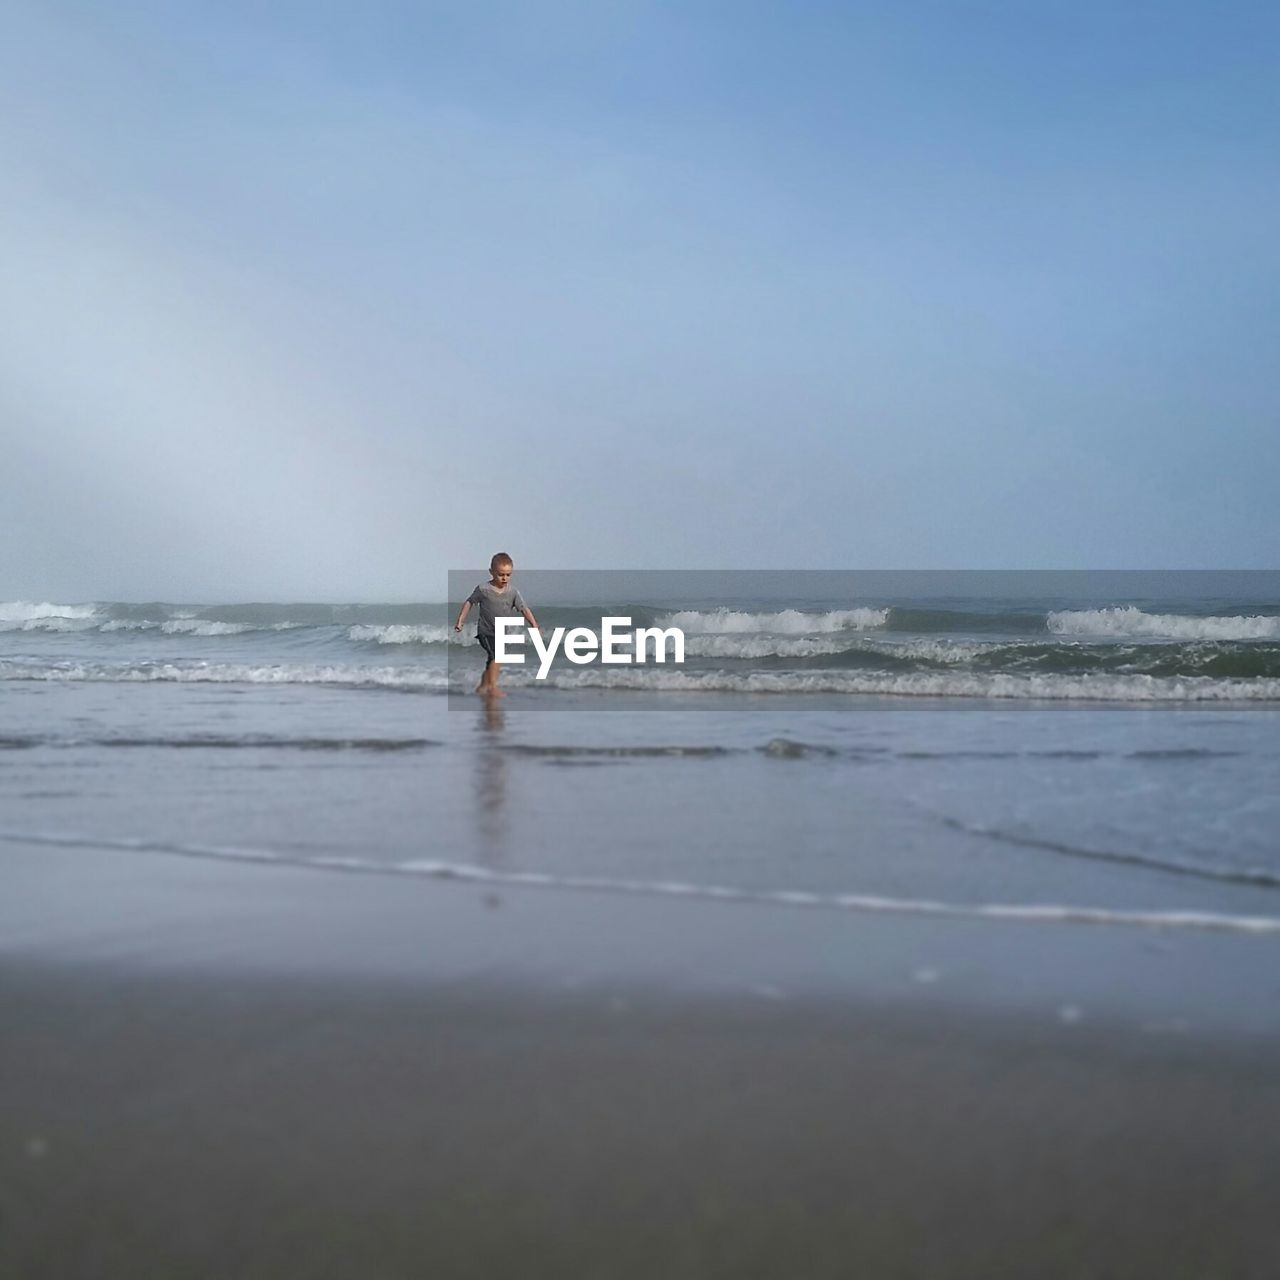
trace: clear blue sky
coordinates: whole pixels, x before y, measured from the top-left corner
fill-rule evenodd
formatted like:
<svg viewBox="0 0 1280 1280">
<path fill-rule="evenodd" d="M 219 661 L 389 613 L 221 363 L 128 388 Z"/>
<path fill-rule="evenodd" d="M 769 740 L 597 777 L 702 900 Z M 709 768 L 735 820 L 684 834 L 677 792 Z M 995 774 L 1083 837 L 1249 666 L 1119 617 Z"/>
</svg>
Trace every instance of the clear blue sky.
<svg viewBox="0 0 1280 1280">
<path fill-rule="evenodd" d="M 524 564 L 551 567 L 1276 567 L 1280 559 L 1280 7 L 1237 3 L 449 3 L 9 3 L 0 61 L 0 463 L 6 534 L 0 545 L 0 598 L 434 598 L 447 567 L 479 563 L 500 545 Z"/>
</svg>

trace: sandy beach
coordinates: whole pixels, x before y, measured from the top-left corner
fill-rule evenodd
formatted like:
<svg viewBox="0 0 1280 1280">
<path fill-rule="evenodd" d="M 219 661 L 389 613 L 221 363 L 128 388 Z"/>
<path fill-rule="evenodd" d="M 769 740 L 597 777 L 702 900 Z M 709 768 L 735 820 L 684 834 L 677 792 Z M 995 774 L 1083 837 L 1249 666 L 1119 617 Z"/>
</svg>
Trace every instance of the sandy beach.
<svg viewBox="0 0 1280 1280">
<path fill-rule="evenodd" d="M 6 1277 L 831 1276 L 1274 1276 L 1278 1261 L 1273 1209 L 1280 1193 L 1280 1049 L 1271 943 L 1212 935 L 847 916 L 836 912 L 478 887 L 153 857 L 141 878 L 136 854 L 31 847 L 7 842 L 0 1002 L 7 1034 L 0 1081 L 0 1273 Z"/>
</svg>

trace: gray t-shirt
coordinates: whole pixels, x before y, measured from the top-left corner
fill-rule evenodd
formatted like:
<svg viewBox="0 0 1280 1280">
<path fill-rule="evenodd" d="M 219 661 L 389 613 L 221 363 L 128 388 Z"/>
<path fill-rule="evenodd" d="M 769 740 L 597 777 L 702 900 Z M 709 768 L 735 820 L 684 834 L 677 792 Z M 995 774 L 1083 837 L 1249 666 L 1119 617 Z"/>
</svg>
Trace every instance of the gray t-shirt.
<svg viewBox="0 0 1280 1280">
<path fill-rule="evenodd" d="M 468 598 L 468 603 L 477 606 L 479 615 L 477 629 L 479 635 L 492 636 L 496 634 L 495 619 L 499 617 L 521 617 L 527 606 L 519 591 L 510 582 L 502 592 L 493 587 L 491 583 L 482 583 L 477 586 Z"/>
</svg>

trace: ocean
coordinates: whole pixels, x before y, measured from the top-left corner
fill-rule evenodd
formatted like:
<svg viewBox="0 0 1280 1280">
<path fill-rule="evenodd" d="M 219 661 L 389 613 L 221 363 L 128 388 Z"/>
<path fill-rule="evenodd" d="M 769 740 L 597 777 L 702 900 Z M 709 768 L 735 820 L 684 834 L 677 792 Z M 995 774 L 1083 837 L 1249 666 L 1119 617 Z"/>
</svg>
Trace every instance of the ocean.
<svg viewBox="0 0 1280 1280">
<path fill-rule="evenodd" d="M 452 634 L 453 604 L 180 603 L 16 601 L 0 604 L 0 836 L 30 845 L 135 853 L 139 878 L 166 857 L 261 862 L 348 874 L 424 877 L 546 889 L 774 903 L 781 909 L 965 916 L 992 930 L 1015 918 L 1052 930 L 1079 926 L 1280 934 L 1280 573 L 809 576 L 721 582 L 723 592 L 639 590 L 609 599 L 609 611 L 686 631 L 685 666 L 577 667 L 560 661 L 545 682 L 508 670 L 502 702 L 469 697 L 482 663 L 472 636 Z M 578 624 L 601 610 L 552 593 L 553 581 L 517 574 L 543 627 Z"/>
</svg>

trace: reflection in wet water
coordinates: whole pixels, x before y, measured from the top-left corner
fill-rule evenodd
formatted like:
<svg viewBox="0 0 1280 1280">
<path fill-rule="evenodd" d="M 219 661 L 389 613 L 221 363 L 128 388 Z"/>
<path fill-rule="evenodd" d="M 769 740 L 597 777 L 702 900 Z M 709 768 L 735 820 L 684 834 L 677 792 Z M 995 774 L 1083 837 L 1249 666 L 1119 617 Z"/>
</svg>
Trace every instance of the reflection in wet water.
<svg viewBox="0 0 1280 1280">
<path fill-rule="evenodd" d="M 481 697 L 479 732 L 480 745 L 477 750 L 474 789 L 480 858 L 483 865 L 498 867 L 506 863 L 506 848 L 509 832 L 507 754 L 502 748 L 505 728 L 505 711 L 501 700 Z"/>
</svg>

